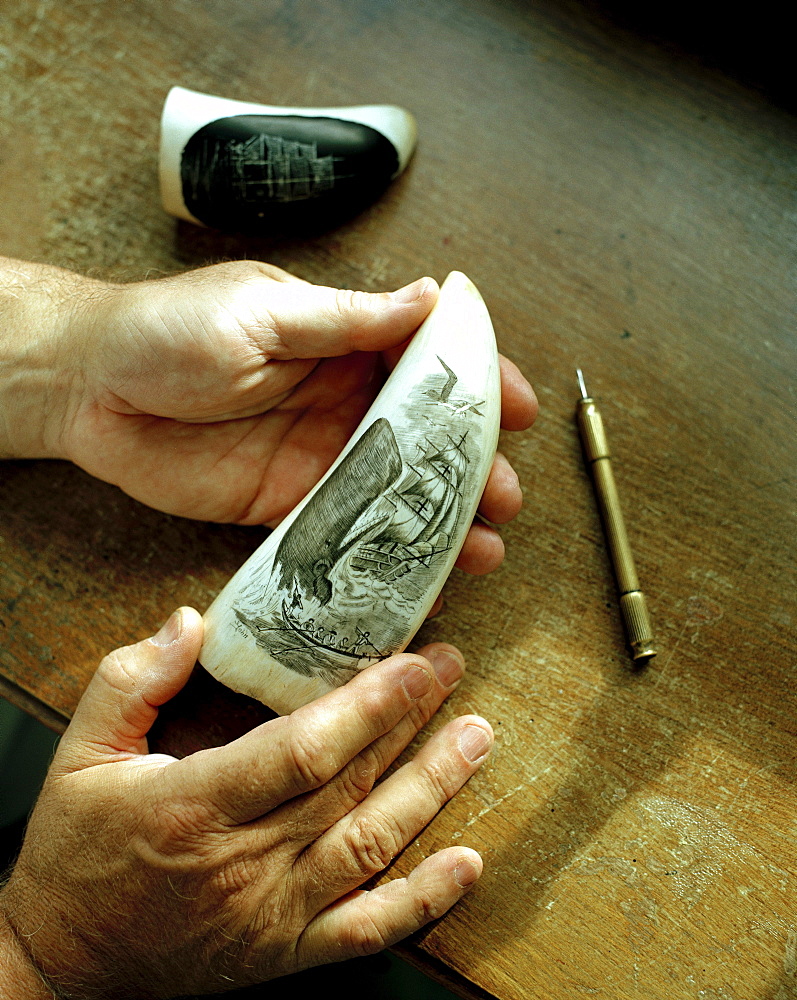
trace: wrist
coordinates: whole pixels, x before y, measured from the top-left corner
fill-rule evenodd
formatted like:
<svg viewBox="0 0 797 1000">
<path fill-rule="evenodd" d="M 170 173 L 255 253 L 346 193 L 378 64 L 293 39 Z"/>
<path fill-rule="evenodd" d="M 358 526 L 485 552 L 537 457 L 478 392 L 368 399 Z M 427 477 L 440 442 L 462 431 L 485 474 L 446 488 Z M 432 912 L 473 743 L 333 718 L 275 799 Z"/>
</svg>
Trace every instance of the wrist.
<svg viewBox="0 0 797 1000">
<path fill-rule="evenodd" d="M 55 995 L 45 983 L 5 914 L 2 905 L 2 893 L 0 893 L 0 996 L 6 1000 L 54 1000 Z"/>
<path fill-rule="evenodd" d="M 91 289 L 105 287 L 100 283 L 58 268 L 0 257 L 0 458 L 66 458 L 63 446 L 64 432 L 77 405 L 86 368 L 85 339 L 79 335 L 86 308 L 92 301 Z"/>
</svg>

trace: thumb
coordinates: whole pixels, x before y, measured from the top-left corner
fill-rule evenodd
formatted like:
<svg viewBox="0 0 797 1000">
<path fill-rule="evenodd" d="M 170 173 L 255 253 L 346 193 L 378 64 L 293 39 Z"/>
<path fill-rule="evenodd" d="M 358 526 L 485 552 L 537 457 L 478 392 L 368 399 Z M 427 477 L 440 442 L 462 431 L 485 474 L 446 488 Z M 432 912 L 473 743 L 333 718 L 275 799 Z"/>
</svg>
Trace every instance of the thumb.
<svg viewBox="0 0 797 1000">
<path fill-rule="evenodd" d="M 380 351 L 399 345 L 411 337 L 429 313 L 437 300 L 439 289 L 433 278 L 424 277 L 394 292 L 378 293 L 345 290 L 299 282 L 287 282 L 270 287 L 268 303 L 271 330 L 276 333 L 285 350 L 283 359 L 330 357 L 340 356 L 356 351 Z"/>
<path fill-rule="evenodd" d="M 176 610 L 156 635 L 133 645 L 116 649 L 103 659 L 84 693 L 60 745 L 57 760 L 62 769 L 71 771 L 122 757 L 147 753 L 146 736 L 158 715 L 158 708 L 178 693 L 186 683 L 194 667 L 202 643 L 203 623 L 199 612 L 187 606 Z"/>
</svg>

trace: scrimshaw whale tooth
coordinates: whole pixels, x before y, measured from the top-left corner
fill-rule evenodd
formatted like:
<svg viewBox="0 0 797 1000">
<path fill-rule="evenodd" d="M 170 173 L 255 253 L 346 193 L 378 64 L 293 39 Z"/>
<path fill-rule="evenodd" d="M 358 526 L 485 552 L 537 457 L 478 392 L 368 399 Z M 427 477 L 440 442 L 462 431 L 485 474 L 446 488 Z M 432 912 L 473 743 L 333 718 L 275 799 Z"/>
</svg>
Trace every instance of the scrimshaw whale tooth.
<svg viewBox="0 0 797 1000">
<path fill-rule="evenodd" d="M 438 300 L 333 467 L 231 579 L 207 611 L 200 663 L 222 682 L 284 714 L 345 682 L 366 666 L 404 649 L 422 624 L 453 567 L 481 498 L 496 450 L 500 419 L 500 379 L 495 337 L 488 312 L 476 287 L 462 273 L 452 272 L 444 282 Z"/>
<path fill-rule="evenodd" d="M 230 100 L 174 86 L 166 98 L 161 121 L 160 175 L 162 200 L 167 212 L 188 221 L 220 229 L 266 233 L 325 228 L 350 217 L 370 204 L 405 167 L 415 147 L 417 131 L 414 117 L 402 108 L 386 105 L 346 107 L 282 107 Z"/>
</svg>

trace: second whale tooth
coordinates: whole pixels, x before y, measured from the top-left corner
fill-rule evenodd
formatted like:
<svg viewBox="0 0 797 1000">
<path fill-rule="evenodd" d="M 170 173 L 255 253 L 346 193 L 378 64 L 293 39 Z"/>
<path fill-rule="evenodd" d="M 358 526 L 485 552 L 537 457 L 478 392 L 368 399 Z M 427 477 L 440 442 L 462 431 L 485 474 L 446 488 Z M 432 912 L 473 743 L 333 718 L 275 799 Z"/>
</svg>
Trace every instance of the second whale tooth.
<svg viewBox="0 0 797 1000">
<path fill-rule="evenodd" d="M 327 228 L 357 213 L 374 201 L 406 166 L 415 148 L 417 129 L 414 117 L 402 108 L 389 105 L 369 105 L 349 107 L 284 107 L 237 101 L 175 87 L 167 95 L 161 122 L 160 176 L 162 200 L 166 211 L 178 218 L 219 229 L 269 234 Z"/>
<path fill-rule="evenodd" d="M 283 715 L 346 681 L 363 668 L 405 648 L 427 616 L 462 547 L 484 489 L 497 447 L 500 419 L 500 374 L 494 333 L 486 306 L 474 285 L 461 272 L 452 272 L 443 285 L 436 305 L 411 342 L 339 458 L 323 478 L 231 579 L 205 614 L 205 640 L 199 661 L 223 683 L 266 704 Z"/>
</svg>

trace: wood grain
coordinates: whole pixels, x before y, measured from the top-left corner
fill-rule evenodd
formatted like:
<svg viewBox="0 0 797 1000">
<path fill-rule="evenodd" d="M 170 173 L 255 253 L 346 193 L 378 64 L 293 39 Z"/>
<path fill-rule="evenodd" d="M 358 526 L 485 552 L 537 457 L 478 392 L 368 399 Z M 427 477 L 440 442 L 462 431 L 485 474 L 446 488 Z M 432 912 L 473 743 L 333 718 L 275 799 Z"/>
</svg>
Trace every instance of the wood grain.
<svg viewBox="0 0 797 1000">
<path fill-rule="evenodd" d="M 0 250 L 119 280 L 138 279 L 241 255 L 265 258 L 317 282 L 376 290 L 460 268 L 475 281 L 488 303 L 502 350 L 520 364 L 536 386 L 543 408 L 535 431 L 502 442 L 527 491 L 526 509 L 505 531 L 507 563 L 488 580 L 451 577 L 445 610 L 420 636 L 458 642 L 469 658 L 469 677 L 430 728 L 469 710 L 489 717 L 499 734 L 494 758 L 393 866 L 397 875 L 440 846 L 465 843 L 484 852 L 486 876 L 461 906 L 408 944 L 412 959 L 444 974 L 462 994 L 508 1000 L 581 997 L 764 1000 L 797 997 L 795 691 L 797 596 L 795 537 L 796 461 L 793 219 L 797 128 L 780 105 L 677 50 L 636 36 L 595 5 L 514 0 L 215 2 L 20 2 L 0 23 Z M 188 522 L 156 513 L 61 462 L 14 462 L 0 467 L 0 669 L 6 690 L 40 700 L 53 724 L 70 715 L 99 658 L 111 648 L 151 633 L 180 602 L 203 609 L 262 537 L 262 531 Z M 159 209 L 156 172 L 157 122 L 166 90 L 173 83 L 230 97 L 280 104 L 399 103 L 417 114 L 421 136 L 415 160 L 379 203 L 350 224 L 310 241 L 245 240 L 176 223 Z M 644 672 L 629 670 L 609 563 L 573 420 L 578 364 L 601 405 L 642 585 L 662 652 Z M 211 731 L 207 705 L 227 696 L 200 677 L 162 723 L 162 743 L 183 752 L 226 735 Z M 229 714 L 245 727 L 259 711 L 241 702 Z"/>
</svg>

